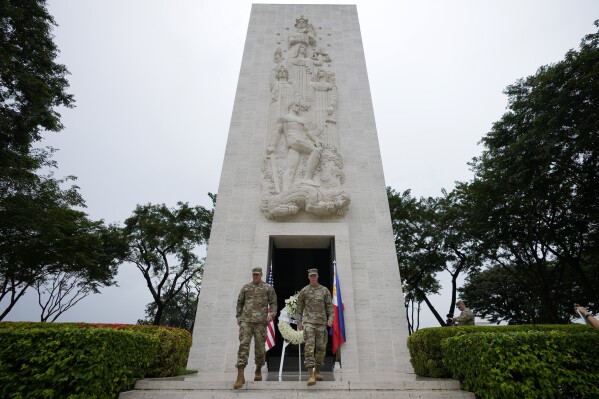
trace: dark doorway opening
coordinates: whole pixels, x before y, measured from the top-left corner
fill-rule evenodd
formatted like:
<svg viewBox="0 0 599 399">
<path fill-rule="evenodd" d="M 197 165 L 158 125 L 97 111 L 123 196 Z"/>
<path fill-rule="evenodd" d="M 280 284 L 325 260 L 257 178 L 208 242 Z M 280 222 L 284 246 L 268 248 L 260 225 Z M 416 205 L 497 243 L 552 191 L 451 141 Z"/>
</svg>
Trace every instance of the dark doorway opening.
<svg viewBox="0 0 599 399">
<path fill-rule="evenodd" d="M 311 240 L 304 238 L 295 240 L 291 237 L 271 237 L 270 254 L 274 286 L 276 291 L 279 312 L 286 306 L 284 301 L 308 284 L 307 270 L 316 267 L 319 271 L 319 283 L 331 290 L 332 286 L 332 263 L 334 259 L 334 243 L 332 237 L 315 237 Z M 278 371 L 280 365 L 283 343 L 283 339 L 279 331 L 275 328 L 276 346 L 267 352 L 267 365 L 269 371 Z M 286 349 L 283 367 L 283 371 L 298 371 L 298 345 L 289 345 Z M 335 356 L 332 352 L 332 346 L 331 337 L 329 336 L 325 360 L 322 371 L 331 371 L 335 361 Z M 302 344 L 302 370 L 305 370 L 304 361 L 304 347 Z"/>
</svg>

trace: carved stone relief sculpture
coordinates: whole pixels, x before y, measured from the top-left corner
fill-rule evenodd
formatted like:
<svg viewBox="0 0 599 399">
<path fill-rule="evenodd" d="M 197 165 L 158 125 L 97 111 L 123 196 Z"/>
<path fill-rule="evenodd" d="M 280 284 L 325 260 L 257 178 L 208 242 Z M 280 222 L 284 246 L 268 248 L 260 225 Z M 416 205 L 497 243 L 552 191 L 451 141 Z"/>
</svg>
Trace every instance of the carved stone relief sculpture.
<svg viewBox="0 0 599 399">
<path fill-rule="evenodd" d="M 315 81 L 311 82 L 312 92 L 313 113 L 315 122 L 317 126 L 321 127 L 324 133 L 323 138 L 323 144 L 337 148 L 339 144 L 339 140 L 336 128 L 336 120 L 335 112 L 337 108 L 337 87 L 330 79 L 330 73 L 323 69 L 318 69 L 316 76 Z"/>
<path fill-rule="evenodd" d="M 267 143 L 262 169 L 262 196 L 260 208 L 268 219 L 273 219 L 296 214 L 301 210 L 320 216 L 344 216 L 347 212 L 351 197 L 343 189 L 344 176 L 342 159 L 338 151 L 340 142 L 336 117 L 338 98 L 334 72 L 329 69 L 332 61 L 324 48 L 317 48 L 317 36 L 313 27 L 304 16 L 296 19 L 295 31 L 288 36 L 287 59 L 280 48 L 275 49 L 274 58 L 273 78 L 270 88 L 270 101 Z"/>
<path fill-rule="evenodd" d="M 289 74 L 287 69 L 282 65 L 280 65 L 275 72 L 275 79 L 271 82 L 270 93 L 269 123 L 268 128 L 267 142 L 270 143 L 274 132 L 274 128 L 281 115 L 285 115 L 288 111 L 289 104 L 294 101 L 294 88 L 292 84 L 289 80 Z"/>
</svg>

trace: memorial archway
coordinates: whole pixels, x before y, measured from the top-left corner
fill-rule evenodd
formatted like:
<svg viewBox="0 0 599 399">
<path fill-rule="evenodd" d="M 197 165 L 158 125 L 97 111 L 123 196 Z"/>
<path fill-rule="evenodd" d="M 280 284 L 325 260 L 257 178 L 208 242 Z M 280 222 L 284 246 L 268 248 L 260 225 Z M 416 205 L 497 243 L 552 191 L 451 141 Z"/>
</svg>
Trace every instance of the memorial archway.
<svg viewBox="0 0 599 399">
<path fill-rule="evenodd" d="M 317 268 L 319 272 L 319 283 L 327 288 L 332 289 L 332 278 L 333 270 L 332 263 L 334 259 L 334 238 L 329 236 L 272 236 L 270 242 L 270 255 L 274 286 L 277 293 L 279 311 L 285 307 L 285 300 L 308 284 L 307 272 L 308 268 Z M 267 352 L 267 362 L 269 371 L 278 370 L 280 365 L 281 353 L 284 340 L 276 328 L 276 346 Z M 289 345 L 286 350 L 285 359 L 283 367 L 283 371 L 298 371 L 298 345 Z M 331 349 L 331 339 L 329 338 L 323 371 L 331 371 L 334 363 L 334 356 Z M 303 344 L 302 347 L 302 370 L 304 369 L 303 362 Z"/>
</svg>

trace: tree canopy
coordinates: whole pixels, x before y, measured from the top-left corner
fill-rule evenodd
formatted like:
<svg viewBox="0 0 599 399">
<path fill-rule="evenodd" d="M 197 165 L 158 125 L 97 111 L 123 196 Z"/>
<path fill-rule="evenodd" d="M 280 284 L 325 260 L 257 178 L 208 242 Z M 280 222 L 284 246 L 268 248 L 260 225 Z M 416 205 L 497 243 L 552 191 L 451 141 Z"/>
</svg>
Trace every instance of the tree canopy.
<svg viewBox="0 0 599 399">
<path fill-rule="evenodd" d="M 72 95 L 67 93 L 68 83 L 66 77 L 68 72 L 65 66 L 55 62 L 58 52 L 51 32 L 56 23 L 49 13 L 43 0 L 0 0 L 0 86 L 0 170 L 3 178 L 18 170 L 35 170 L 40 166 L 39 160 L 31 156 L 32 144 L 41 140 L 43 130 L 56 132 L 62 129 L 58 107 L 71 107 L 74 101 Z"/>
<path fill-rule="evenodd" d="M 578 50 L 570 50 L 562 61 L 539 68 L 536 74 L 520 80 L 507 88 L 508 110 L 481 141 L 485 148 L 481 156 L 473 160 L 474 180 L 458 186 L 457 192 L 468 211 L 473 235 L 478 236 L 484 244 L 488 259 L 518 271 L 541 301 L 543 317 L 547 322 L 564 322 L 559 310 L 563 300 L 557 287 L 566 277 L 577 276 L 572 282 L 581 302 L 599 304 L 597 293 L 599 270 L 599 93 L 599 32 L 585 36 Z"/>
<path fill-rule="evenodd" d="M 466 234 L 465 222 L 454 195 L 443 192 L 444 196 L 437 198 L 432 197 L 416 199 L 412 197 L 409 190 L 399 193 L 388 187 L 388 193 L 393 229 L 395 235 L 396 249 L 402 282 L 406 296 L 406 304 L 425 302 L 441 326 L 446 324 L 445 317 L 430 303 L 429 296 L 438 293 L 441 287 L 438 277 L 438 273 L 447 273 L 452 278 L 452 299 L 446 303 L 451 314 L 455 305 L 458 276 L 479 265 L 478 251 L 470 238 Z M 414 330 L 416 320 L 408 320 L 410 331 Z"/>
<path fill-rule="evenodd" d="M 505 89 L 508 100 L 508 110 L 482 139 L 483 153 L 470 163 L 474 176 L 471 181 L 459 183 L 453 191 L 443 197 L 414 200 L 406 191 L 401 195 L 390 190 L 389 195 L 399 263 L 407 300 L 427 301 L 426 296 L 437 292 L 439 288 L 434 276 L 447 265 L 470 275 L 461 293 L 478 315 L 490 318 L 491 322 L 526 323 L 565 323 L 572 319 L 573 302 L 587 304 L 596 310 L 599 304 L 599 32 L 584 36 L 578 49 L 568 51 L 563 60 L 540 68 L 534 75 L 519 80 Z M 441 325 L 439 313 L 431 309 Z M 455 299 L 455 278 L 451 301 Z"/>
<path fill-rule="evenodd" d="M 128 254 L 123 260 L 131 262 L 139 269 L 144 278 L 152 296 L 154 304 L 149 309 L 153 314 L 152 324 L 160 325 L 166 308 L 195 280 L 200 280 L 203 267 L 203 260 L 194 252 L 200 245 L 208 243 L 213 214 L 213 210 L 209 210 L 201 206 L 192 207 L 187 203 L 178 202 L 176 207 L 170 208 L 163 204 L 158 205 L 154 204 L 138 205 L 134 211 L 132 216 L 126 220 L 122 232 L 128 247 Z M 214 204 L 216 199 L 215 195 L 210 194 Z"/>
<path fill-rule="evenodd" d="M 203 268 L 195 280 L 193 279 L 184 284 L 181 290 L 175 295 L 169 301 L 165 302 L 160 324 L 161 325 L 185 329 L 192 332 L 195 322 L 195 314 L 197 309 L 198 299 L 201 287 L 201 278 L 203 274 Z M 158 308 L 156 302 L 151 302 L 146 307 L 146 319 L 138 319 L 138 324 L 153 324 Z"/>
<path fill-rule="evenodd" d="M 509 324 L 530 324 L 553 323 L 547 319 L 542 300 L 531 287 L 528 278 L 523 278 L 521 269 L 513 265 L 501 265 L 497 264 L 483 270 L 470 273 L 463 288 L 458 289 L 463 300 L 474 309 L 479 317 L 487 319 L 491 323 L 507 322 Z M 572 312 L 573 304 L 581 298 L 576 286 L 574 276 L 568 275 L 559 277 L 551 274 L 560 270 L 548 265 L 548 279 L 554 281 L 553 289 L 561 300 L 557 305 L 557 314 L 559 322 L 565 323 L 577 317 Z"/>
<path fill-rule="evenodd" d="M 117 270 L 116 266 L 124 250 L 114 228 L 106 227 L 102 221 L 90 221 L 85 213 L 74 208 L 83 206 L 84 202 L 74 186 L 65 190 L 60 188 L 61 180 L 39 177 L 29 184 L 21 186 L 17 192 L 3 198 L 0 202 L 0 304 L 4 308 L 0 313 L 0 321 L 4 318 L 30 287 L 51 282 L 58 275 L 65 273 L 80 276 L 77 292 L 82 291 L 97 292 L 98 287 L 111 285 Z M 67 309 L 59 303 L 52 314 L 57 317 Z M 54 293 L 61 297 L 60 290 Z"/>
<path fill-rule="evenodd" d="M 59 132 L 62 128 L 59 107 L 72 107 L 74 102 L 72 95 L 67 93 L 68 83 L 66 66 L 56 63 L 58 49 L 53 40 L 52 29 L 56 25 L 43 0 L 0 0 L 0 118 L 0 321 L 4 318 L 31 286 L 38 290 L 42 321 L 55 319 L 89 293 L 97 291 L 99 287 L 112 284 L 121 250 L 116 230 L 100 221 L 91 221 L 81 209 L 86 205 L 70 177 L 56 179 L 53 174 L 56 164 L 52 159 L 53 148 L 36 148 L 44 132 Z"/>
</svg>

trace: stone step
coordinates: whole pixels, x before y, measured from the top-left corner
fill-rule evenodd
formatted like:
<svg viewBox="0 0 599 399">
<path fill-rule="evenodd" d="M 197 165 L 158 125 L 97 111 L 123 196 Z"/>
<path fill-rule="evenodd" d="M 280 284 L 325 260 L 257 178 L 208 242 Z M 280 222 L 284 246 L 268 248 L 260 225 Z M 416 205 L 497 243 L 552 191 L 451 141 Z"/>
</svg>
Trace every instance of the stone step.
<svg viewBox="0 0 599 399">
<path fill-rule="evenodd" d="M 475 399 L 474 393 L 461 391 L 458 381 L 447 379 L 427 379 L 415 377 L 392 382 L 329 381 L 318 382 L 315 386 L 307 386 L 305 381 L 265 381 L 259 382 L 247 381 L 241 389 L 237 390 L 232 389 L 233 381 L 203 381 L 199 379 L 187 378 L 177 380 L 167 379 L 153 379 L 141 380 L 136 383 L 135 390 L 121 393 L 120 399 L 163 399 L 230 398 L 276 398 L 280 399 L 331 398 L 349 399 L 360 398 L 394 398 L 405 399 L 409 398 L 436 399 Z"/>
<path fill-rule="evenodd" d="M 122 393 L 119 398 L 124 399 L 232 399 L 238 398 L 251 399 L 311 399 L 315 398 L 322 399 L 415 399 L 476 399 L 473 393 L 461 391 L 353 391 L 349 392 L 331 391 L 323 391 L 315 389 L 310 392 L 304 391 L 297 392 L 289 391 L 256 391 L 252 392 L 244 391 L 167 391 L 130 391 Z"/>
</svg>

